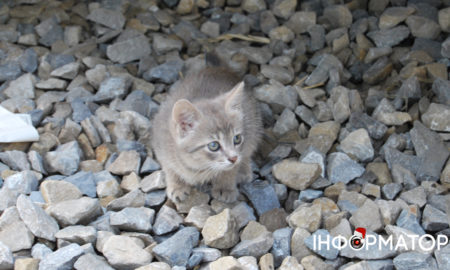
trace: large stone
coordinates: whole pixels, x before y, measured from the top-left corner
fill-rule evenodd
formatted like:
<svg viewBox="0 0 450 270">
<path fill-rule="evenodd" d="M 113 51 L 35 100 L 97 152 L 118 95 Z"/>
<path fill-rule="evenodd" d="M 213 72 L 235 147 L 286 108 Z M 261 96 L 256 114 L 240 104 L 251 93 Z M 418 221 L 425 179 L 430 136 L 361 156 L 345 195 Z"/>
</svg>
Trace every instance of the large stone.
<svg viewBox="0 0 450 270">
<path fill-rule="evenodd" d="M 165 205 L 163 205 L 159 211 L 156 217 L 155 221 L 153 225 L 153 232 L 157 235 L 162 235 L 173 231 L 177 229 L 183 221 L 183 219 L 174 209 L 169 207 Z"/>
<path fill-rule="evenodd" d="M 278 105 L 283 107 L 287 107 L 288 109 L 292 110 L 296 109 L 298 96 L 293 87 L 285 86 L 276 81 L 272 80 L 270 84 L 266 84 L 259 87 L 254 90 L 254 94 L 257 99 L 266 103 Z"/>
<path fill-rule="evenodd" d="M 5 184 L 4 182 L 5 187 L 9 189 L 10 190 L 14 190 L 20 193 L 25 194 L 29 194 L 33 191 L 36 191 L 38 188 L 38 180 L 34 172 L 32 171 L 26 170 L 12 175 L 5 178 Z"/>
<path fill-rule="evenodd" d="M 245 184 L 243 187 L 243 193 L 248 197 L 256 211 L 259 216 L 266 212 L 276 208 L 280 208 L 280 204 L 278 198 L 272 185 L 264 181 L 257 180 L 250 183 Z"/>
<path fill-rule="evenodd" d="M 144 36 L 138 36 L 133 38 L 122 41 L 117 42 L 107 47 L 107 51 L 106 53 L 109 59 L 115 62 L 119 62 L 121 64 L 127 63 L 132 61 L 137 60 L 149 55 L 151 51 L 151 48 L 148 39 Z"/>
<path fill-rule="evenodd" d="M 126 19 L 120 12 L 105 8 L 96 8 L 91 11 L 87 18 L 88 19 L 94 22 L 113 29 L 122 29 L 126 21 Z"/>
<path fill-rule="evenodd" d="M 153 248 L 153 252 L 158 259 L 159 260 L 167 263 L 172 266 L 186 266 L 186 265 L 194 247 L 197 246 L 199 239 L 199 232 L 193 227 L 185 227 L 166 240 L 159 244 Z"/>
<path fill-rule="evenodd" d="M 37 237 L 53 241 L 55 240 L 55 235 L 58 231 L 59 227 L 56 221 L 46 213 L 43 209 L 32 202 L 29 198 L 24 195 L 20 195 L 17 200 L 17 208 L 21 218 L 24 222 L 30 231 Z"/>
<path fill-rule="evenodd" d="M 427 231 L 440 231 L 445 229 L 449 227 L 449 224 L 447 216 L 444 212 L 434 207 L 429 204 L 427 204 L 424 209 L 423 211 L 422 220 L 422 227 Z"/>
<path fill-rule="evenodd" d="M 30 98 L 32 99 L 35 97 L 34 88 L 35 79 L 31 73 L 28 73 L 21 76 L 15 80 L 11 81 L 9 85 L 3 92 L 6 96 L 11 98 L 16 97 Z"/>
<path fill-rule="evenodd" d="M 370 32 L 366 35 L 374 41 L 377 47 L 393 47 L 399 44 L 410 35 L 410 30 L 405 26 L 398 26 L 393 28 L 387 29 L 383 29 Z"/>
<path fill-rule="evenodd" d="M 399 270 L 422 269 L 427 269 L 434 270 L 438 269 L 436 261 L 430 254 L 425 254 L 413 251 L 409 252 L 403 253 L 394 258 L 393 261 L 395 268 Z"/>
<path fill-rule="evenodd" d="M 82 247 L 77 244 L 70 244 L 51 253 L 47 255 L 40 261 L 39 265 L 39 269 L 45 270 L 49 270 L 56 269 L 67 270 L 72 269 L 75 262 L 79 257 L 83 255 L 84 251 Z"/>
<path fill-rule="evenodd" d="M 293 231 L 292 228 L 291 228 L 285 227 L 287 228 L 282 228 L 275 231 L 273 233 L 274 242 L 271 251 L 274 257 L 274 263 L 277 268 L 282 263 L 283 259 L 290 255 L 291 253 L 291 240 Z"/>
<path fill-rule="evenodd" d="M 273 129 L 273 131 L 277 136 L 281 136 L 287 132 L 291 130 L 296 129 L 298 126 L 298 122 L 294 113 L 290 110 L 286 108 L 285 108 L 280 116 L 277 120 Z"/>
<path fill-rule="evenodd" d="M 141 207 L 145 205 L 146 198 L 144 193 L 138 189 L 136 189 L 124 195 L 123 196 L 113 200 L 107 205 L 107 209 L 110 210 L 115 211 L 119 211 L 124 208 L 129 207 Z"/>
<path fill-rule="evenodd" d="M 310 236 L 305 239 L 305 244 L 310 250 L 324 258 L 331 260 L 332 260 L 336 259 L 339 253 L 339 250 L 332 245 L 328 247 L 325 241 L 327 241 L 334 242 L 333 238 L 328 231 L 323 229 L 319 229 Z"/>
<path fill-rule="evenodd" d="M 408 26 L 413 36 L 419 38 L 434 39 L 438 37 L 440 33 L 441 29 L 438 23 L 433 20 L 429 19 L 425 17 L 415 15 L 411 15 L 406 19 L 406 23 Z"/>
<path fill-rule="evenodd" d="M 365 170 L 361 165 L 357 163 L 345 154 L 340 152 L 336 152 L 329 155 L 328 158 L 327 174 L 329 178 L 333 183 L 342 182 L 347 183 L 356 178 L 361 176 Z"/>
<path fill-rule="evenodd" d="M 336 122 L 332 121 L 328 121 L 326 122 L 318 123 L 310 129 L 307 141 L 309 145 L 312 145 L 322 153 L 327 153 L 331 148 L 334 142 L 337 138 L 340 128 L 340 124 Z"/>
<path fill-rule="evenodd" d="M 75 200 L 68 200 L 56 203 L 49 206 L 46 210 L 46 212 L 56 219 L 60 225 L 65 226 L 79 224 L 83 224 L 87 223 L 91 221 L 95 218 L 102 214 L 102 210 L 100 204 L 98 200 L 87 197 L 83 197 Z"/>
<path fill-rule="evenodd" d="M 30 170 L 30 165 L 27 159 L 27 155 L 24 152 L 16 150 L 11 150 L 13 151 L 7 151 L 0 153 L 0 160 L 10 167 L 11 170 L 15 170 L 19 171 Z"/>
<path fill-rule="evenodd" d="M 431 103 L 426 112 L 422 116 L 422 120 L 425 125 L 432 130 L 436 131 L 449 132 L 450 130 L 450 108 L 448 105 L 433 103 Z"/>
<path fill-rule="evenodd" d="M 356 227 L 362 227 L 372 231 L 379 231 L 383 228 L 383 224 L 379 210 L 378 205 L 370 199 L 365 201 L 363 205 L 356 211 L 353 213 L 351 218 L 349 219 L 350 223 Z"/>
<path fill-rule="evenodd" d="M 374 156 L 374 150 L 368 133 L 366 129 L 361 128 L 354 131 L 347 135 L 345 139 L 341 141 L 340 147 L 342 151 L 351 156 L 355 157 L 362 162 L 371 160 Z"/>
<path fill-rule="evenodd" d="M 343 5 L 329 5 L 331 6 L 327 6 L 324 10 L 324 15 L 327 20 L 331 23 L 331 27 L 333 28 L 337 28 L 344 27 L 349 28 L 351 25 L 353 18 L 351 13 L 347 6 Z"/>
<path fill-rule="evenodd" d="M 94 227 L 90 226 L 74 225 L 76 226 L 69 226 L 59 231 L 55 234 L 55 237 L 59 240 L 67 241 L 72 243 L 76 243 L 80 245 L 82 245 L 95 242 L 97 238 L 97 231 Z"/>
<path fill-rule="evenodd" d="M 44 199 L 47 203 L 55 203 L 66 200 L 77 199 L 82 197 L 82 193 L 76 186 L 69 182 L 58 180 L 46 180 L 40 184 L 40 188 L 42 195 Z"/>
<path fill-rule="evenodd" d="M 230 248 L 237 244 L 239 240 L 236 221 L 234 217 L 229 209 L 224 209 L 221 213 L 217 215 L 211 216 L 207 219 L 204 226 L 202 230 L 202 235 L 206 244 L 211 247 L 223 249 Z"/>
<path fill-rule="evenodd" d="M 320 227 L 321 223 L 322 213 L 322 209 L 320 205 L 316 204 L 311 206 L 300 206 L 292 213 L 286 218 L 290 226 L 296 228 L 302 228 L 307 230 L 312 233 L 316 231 Z"/>
<path fill-rule="evenodd" d="M 314 163 L 304 163 L 292 160 L 283 160 L 273 166 L 272 171 L 274 177 L 282 183 L 291 188 L 297 190 L 304 190 L 308 188 L 320 175 L 322 171 L 319 165 Z"/>
<path fill-rule="evenodd" d="M 120 153 L 116 160 L 115 160 L 108 166 L 107 170 L 114 174 L 121 175 L 127 175 L 131 173 L 132 172 L 138 173 L 139 172 L 140 164 L 141 159 L 139 153 L 133 150 L 129 151 L 125 151 Z"/>
<path fill-rule="evenodd" d="M 55 151 L 52 151 L 45 154 L 45 161 L 48 166 L 47 168 L 49 172 L 58 172 L 65 175 L 71 175 L 77 171 L 81 157 L 82 153 L 77 142 L 73 141 L 59 146 Z"/>
<path fill-rule="evenodd" d="M 121 230 L 128 231 L 149 232 L 152 227 L 152 223 L 154 218 L 155 210 L 143 207 L 137 208 L 127 207 L 118 212 L 111 213 L 110 218 L 110 225 L 115 226 Z"/>
<path fill-rule="evenodd" d="M 104 258 L 93 254 L 88 253 L 82 256 L 75 262 L 74 267 L 75 269 L 80 270 L 98 269 L 99 270 L 114 270 L 105 260 Z"/>
<path fill-rule="evenodd" d="M 381 16 L 380 15 L 378 26 L 379 24 L 380 29 L 388 29 L 393 27 L 404 21 L 410 15 L 415 12 L 414 8 L 410 7 L 390 7 L 386 9 L 385 9 Z"/>
<path fill-rule="evenodd" d="M 108 238 L 104 244 L 102 251 L 103 254 L 107 259 L 110 265 L 116 269 L 120 269 L 129 270 L 148 264 L 152 261 L 152 255 L 146 251 L 142 245 L 140 245 L 131 237 L 120 235 L 115 235 Z"/>
<path fill-rule="evenodd" d="M 129 81 L 125 78 L 119 77 L 110 77 L 102 81 L 97 92 L 95 96 L 95 100 L 98 102 L 102 102 L 109 101 L 115 98 L 121 98 L 125 96 L 128 92 L 128 89 L 130 85 Z"/>
</svg>

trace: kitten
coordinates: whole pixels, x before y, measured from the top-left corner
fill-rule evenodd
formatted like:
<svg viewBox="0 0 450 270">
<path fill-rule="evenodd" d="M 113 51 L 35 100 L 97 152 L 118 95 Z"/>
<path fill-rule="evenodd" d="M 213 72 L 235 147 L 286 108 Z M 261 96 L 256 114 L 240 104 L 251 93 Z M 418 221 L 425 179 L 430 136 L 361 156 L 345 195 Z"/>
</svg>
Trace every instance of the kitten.
<svg viewBox="0 0 450 270">
<path fill-rule="evenodd" d="M 237 183 L 253 180 L 250 164 L 251 156 L 256 149 L 262 133 L 262 124 L 258 104 L 244 88 L 244 82 L 240 82 L 236 76 L 226 69 L 209 67 L 194 75 L 190 75 L 173 88 L 161 106 L 153 121 L 152 146 L 165 174 L 167 186 L 167 195 L 173 201 L 184 201 L 194 186 L 210 182 L 212 186 L 211 194 L 214 198 L 224 202 L 232 202 L 236 200 L 238 195 Z"/>
</svg>

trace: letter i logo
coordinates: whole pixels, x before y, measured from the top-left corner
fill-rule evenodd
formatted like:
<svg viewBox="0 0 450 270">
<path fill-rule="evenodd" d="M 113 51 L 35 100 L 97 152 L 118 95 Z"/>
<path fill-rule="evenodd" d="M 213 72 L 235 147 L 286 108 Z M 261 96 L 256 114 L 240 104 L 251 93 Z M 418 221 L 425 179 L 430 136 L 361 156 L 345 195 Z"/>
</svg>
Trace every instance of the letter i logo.
<svg viewBox="0 0 450 270">
<path fill-rule="evenodd" d="M 361 249 L 364 245 L 366 233 L 366 229 L 361 227 L 357 227 L 359 228 L 356 228 L 353 235 L 350 240 L 350 244 L 353 249 L 357 250 Z"/>
</svg>

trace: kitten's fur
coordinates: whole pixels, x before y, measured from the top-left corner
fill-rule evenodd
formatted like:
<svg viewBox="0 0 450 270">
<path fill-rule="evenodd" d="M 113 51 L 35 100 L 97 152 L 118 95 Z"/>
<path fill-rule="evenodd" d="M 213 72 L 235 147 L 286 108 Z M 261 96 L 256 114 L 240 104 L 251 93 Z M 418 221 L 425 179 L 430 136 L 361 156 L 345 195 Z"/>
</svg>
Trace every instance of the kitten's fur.
<svg viewBox="0 0 450 270">
<path fill-rule="evenodd" d="M 212 197 L 225 202 L 235 201 L 238 195 L 237 183 L 244 181 L 252 181 L 252 172 L 250 166 L 251 156 L 256 149 L 262 133 L 261 119 L 257 103 L 244 88 L 244 84 L 232 73 L 225 68 L 207 68 L 197 74 L 186 77 L 182 82 L 175 86 L 161 106 L 153 121 L 152 146 L 165 174 L 167 186 L 167 195 L 173 201 L 181 201 L 186 199 L 193 186 L 211 182 L 212 186 Z M 214 141 L 219 142 L 221 148 L 217 151 L 211 151 L 207 145 Z M 233 136 L 241 134 L 242 142 L 236 146 L 233 142 Z M 236 156 L 236 162 L 232 162 Z"/>
</svg>

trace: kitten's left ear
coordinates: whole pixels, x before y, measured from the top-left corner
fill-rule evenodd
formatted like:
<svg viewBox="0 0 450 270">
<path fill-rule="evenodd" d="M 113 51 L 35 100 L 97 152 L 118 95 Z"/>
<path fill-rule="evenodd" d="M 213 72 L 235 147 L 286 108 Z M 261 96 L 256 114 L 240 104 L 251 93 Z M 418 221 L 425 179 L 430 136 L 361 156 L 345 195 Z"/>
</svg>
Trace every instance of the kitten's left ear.
<svg viewBox="0 0 450 270">
<path fill-rule="evenodd" d="M 243 81 L 234 86 L 226 95 L 225 109 L 230 112 L 237 112 L 241 111 L 241 105 L 244 98 L 244 89 L 245 85 Z"/>
</svg>

